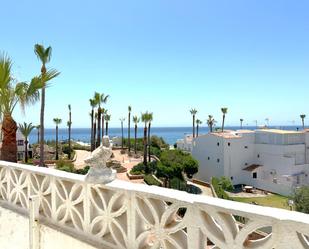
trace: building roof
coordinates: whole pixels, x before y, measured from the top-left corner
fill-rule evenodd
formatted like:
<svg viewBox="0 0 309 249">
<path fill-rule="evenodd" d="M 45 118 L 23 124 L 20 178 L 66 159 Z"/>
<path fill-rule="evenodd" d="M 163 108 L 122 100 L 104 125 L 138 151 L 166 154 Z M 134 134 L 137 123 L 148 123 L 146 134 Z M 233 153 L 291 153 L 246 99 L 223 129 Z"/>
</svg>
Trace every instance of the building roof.
<svg viewBox="0 0 309 249">
<path fill-rule="evenodd" d="M 303 129 L 302 131 L 290 130 L 272 129 L 259 129 L 256 131 L 261 132 L 265 132 L 279 134 L 300 134 L 304 133 Z"/>
<path fill-rule="evenodd" d="M 258 168 L 262 166 L 263 165 L 256 164 L 252 164 L 244 168 L 243 169 L 243 170 L 250 171 L 251 172 Z"/>
</svg>

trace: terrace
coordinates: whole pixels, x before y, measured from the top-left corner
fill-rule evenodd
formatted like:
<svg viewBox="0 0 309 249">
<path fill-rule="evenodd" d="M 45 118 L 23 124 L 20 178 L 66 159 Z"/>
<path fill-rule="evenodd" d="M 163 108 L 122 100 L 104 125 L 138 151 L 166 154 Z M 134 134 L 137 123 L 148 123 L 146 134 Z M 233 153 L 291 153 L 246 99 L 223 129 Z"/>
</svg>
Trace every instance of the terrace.
<svg viewBox="0 0 309 249">
<path fill-rule="evenodd" d="M 91 249 L 95 248 L 134 249 L 159 248 L 170 249 L 194 249 L 217 248 L 225 249 L 240 248 L 309 248 L 309 215 L 277 209 L 223 200 L 205 196 L 193 195 L 174 190 L 116 180 L 106 185 L 85 183 L 84 176 L 56 170 L 0 161 L 0 248 L 7 249 L 19 248 L 44 249 L 54 248 L 65 249 L 78 248 Z M 264 230 L 262 238 L 254 236 L 254 232 Z"/>
</svg>

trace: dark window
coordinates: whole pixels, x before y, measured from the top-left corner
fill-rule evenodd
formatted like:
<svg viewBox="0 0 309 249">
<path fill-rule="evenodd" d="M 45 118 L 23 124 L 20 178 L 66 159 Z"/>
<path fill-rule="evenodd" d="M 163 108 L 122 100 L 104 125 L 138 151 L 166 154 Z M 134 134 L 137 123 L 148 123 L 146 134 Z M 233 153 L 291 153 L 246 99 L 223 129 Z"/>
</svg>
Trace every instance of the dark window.
<svg viewBox="0 0 309 249">
<path fill-rule="evenodd" d="M 230 146 L 231 145 L 229 141 L 228 146 Z"/>
<path fill-rule="evenodd" d="M 208 157 L 208 160 L 210 160 L 210 157 Z"/>
<path fill-rule="evenodd" d="M 245 163 L 246 167 L 248 164 L 249 163 Z"/>
<path fill-rule="evenodd" d="M 248 149 L 248 146 L 244 146 L 245 149 Z"/>
<path fill-rule="evenodd" d="M 219 142 L 218 141 L 217 146 L 219 146 Z"/>
<path fill-rule="evenodd" d="M 22 140 L 18 140 L 17 144 L 19 145 L 17 146 L 21 146 L 24 145 L 24 141 Z"/>
<path fill-rule="evenodd" d="M 257 177 L 257 172 L 253 172 L 252 176 L 255 180 Z"/>
<path fill-rule="evenodd" d="M 220 161 L 220 159 L 217 159 L 218 164 Z"/>
<path fill-rule="evenodd" d="M 230 179 L 233 180 L 233 176 L 231 176 Z"/>
<path fill-rule="evenodd" d="M 260 158 L 260 155 L 258 153 L 257 158 Z"/>
</svg>

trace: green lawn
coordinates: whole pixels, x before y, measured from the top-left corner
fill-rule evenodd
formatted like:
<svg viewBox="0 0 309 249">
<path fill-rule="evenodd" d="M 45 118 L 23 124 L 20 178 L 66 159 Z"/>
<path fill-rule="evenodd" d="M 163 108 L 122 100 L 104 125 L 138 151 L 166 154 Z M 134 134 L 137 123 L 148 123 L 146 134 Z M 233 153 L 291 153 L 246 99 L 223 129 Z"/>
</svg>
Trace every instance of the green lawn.
<svg viewBox="0 0 309 249">
<path fill-rule="evenodd" d="M 274 207 L 279 208 L 286 209 L 290 210 L 290 209 L 287 203 L 288 199 L 289 198 L 284 196 L 273 194 L 270 195 L 266 197 L 254 197 L 250 198 L 240 197 L 233 197 L 232 200 L 246 203 L 250 203 L 255 202 L 259 205 L 264 206 Z"/>
</svg>

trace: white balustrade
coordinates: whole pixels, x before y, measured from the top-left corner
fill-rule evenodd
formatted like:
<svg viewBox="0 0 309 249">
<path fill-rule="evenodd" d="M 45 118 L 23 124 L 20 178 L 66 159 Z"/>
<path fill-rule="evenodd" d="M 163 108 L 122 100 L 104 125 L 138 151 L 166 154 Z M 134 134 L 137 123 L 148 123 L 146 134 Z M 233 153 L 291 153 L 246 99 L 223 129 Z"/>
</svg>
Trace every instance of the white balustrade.
<svg viewBox="0 0 309 249">
<path fill-rule="evenodd" d="M 298 248 L 309 248 L 309 215 L 277 209 L 257 206 L 186 193 L 174 190 L 116 180 L 106 185 L 85 183 L 84 176 L 64 172 L 56 170 L 0 161 L 0 202 L 25 212 L 29 210 L 29 197 L 34 195 L 39 197 L 39 219 L 62 230 L 81 238 L 86 238 L 94 242 L 99 243 L 105 248 L 126 249 L 146 249 L 150 248 L 179 249 L 194 249 L 217 248 L 225 249 L 252 248 Z M 269 231 L 259 238 L 251 235 L 258 230 Z M 237 219 L 246 220 L 244 224 L 237 223 Z"/>
</svg>

